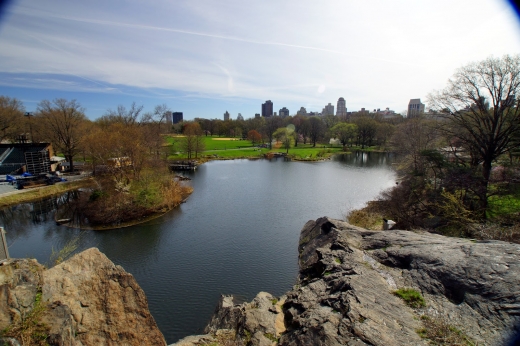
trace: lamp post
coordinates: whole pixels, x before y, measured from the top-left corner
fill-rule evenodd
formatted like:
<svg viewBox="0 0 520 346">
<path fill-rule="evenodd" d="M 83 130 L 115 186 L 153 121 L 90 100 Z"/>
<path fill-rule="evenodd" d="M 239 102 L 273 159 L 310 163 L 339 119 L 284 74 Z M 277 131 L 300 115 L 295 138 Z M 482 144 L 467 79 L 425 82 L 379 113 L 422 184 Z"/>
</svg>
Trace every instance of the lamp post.
<svg viewBox="0 0 520 346">
<path fill-rule="evenodd" d="M 32 127 L 31 120 L 30 120 L 33 115 L 33 113 L 31 112 L 26 112 L 25 115 L 29 120 L 30 134 L 31 139 L 31 143 L 34 143 L 33 138 Z"/>
</svg>

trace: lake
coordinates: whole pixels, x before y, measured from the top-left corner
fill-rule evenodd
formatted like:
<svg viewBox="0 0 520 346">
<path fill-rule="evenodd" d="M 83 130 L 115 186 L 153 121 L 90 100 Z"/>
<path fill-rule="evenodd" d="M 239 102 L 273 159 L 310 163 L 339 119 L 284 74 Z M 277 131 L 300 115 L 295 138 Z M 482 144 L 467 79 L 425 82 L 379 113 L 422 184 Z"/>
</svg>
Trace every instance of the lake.
<svg viewBox="0 0 520 346">
<path fill-rule="evenodd" d="M 185 204 L 159 218 L 140 225 L 109 231 L 81 231 L 56 225 L 54 221 L 54 202 L 50 200 L 20 205 L 0 211 L 0 224 L 6 228 L 10 257 L 32 257 L 43 263 L 48 262 L 53 248 L 58 249 L 71 239 L 80 235 L 80 250 L 96 246 L 114 262 L 133 274 L 147 295 L 150 309 L 168 343 L 172 343 L 185 336 L 200 333 L 209 319 L 221 294 L 234 294 L 241 300 L 251 300 L 259 291 L 266 291 L 278 296 L 283 294 L 295 284 L 298 270 L 297 249 L 300 230 L 308 220 L 326 216 L 343 219 L 348 210 L 361 207 L 385 189 L 395 185 L 396 176 L 390 165 L 392 156 L 388 154 L 359 152 L 347 155 L 338 155 L 326 162 L 287 162 L 282 159 L 215 161 L 199 166 L 196 172 L 184 174 L 190 177 L 194 191 Z"/>
</svg>

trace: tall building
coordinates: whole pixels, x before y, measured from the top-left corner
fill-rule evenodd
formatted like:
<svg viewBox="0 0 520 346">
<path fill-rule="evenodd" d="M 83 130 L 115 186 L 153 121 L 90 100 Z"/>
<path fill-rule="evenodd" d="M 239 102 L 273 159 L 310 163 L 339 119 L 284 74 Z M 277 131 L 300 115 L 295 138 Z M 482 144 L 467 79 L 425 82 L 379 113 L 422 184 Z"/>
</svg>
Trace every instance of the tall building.
<svg viewBox="0 0 520 346">
<path fill-rule="evenodd" d="M 269 117 L 273 116 L 273 102 L 272 104 L 271 100 L 267 100 L 266 102 L 262 104 L 262 116 L 265 117 Z"/>
<path fill-rule="evenodd" d="M 334 115 L 334 106 L 329 103 L 323 108 L 322 113 L 323 116 L 330 115 Z"/>
<path fill-rule="evenodd" d="M 172 123 L 175 124 L 183 121 L 183 112 L 173 112 L 172 115 Z"/>
<path fill-rule="evenodd" d="M 424 113 L 425 107 L 426 106 L 422 103 L 421 103 L 420 99 L 410 99 L 408 106 L 407 118 L 415 117 L 422 113 Z"/>
<path fill-rule="evenodd" d="M 307 111 L 306 111 L 305 107 L 301 107 L 299 111 L 297 111 L 297 115 L 307 116 L 305 115 L 307 115 Z"/>
<path fill-rule="evenodd" d="M 283 108 L 279 110 L 279 116 L 281 117 L 285 117 L 289 116 L 289 110 L 285 107 L 283 107 Z"/>
<path fill-rule="evenodd" d="M 229 121 L 230 119 L 230 115 L 228 111 L 227 110 L 224 114 L 224 121 Z"/>
<path fill-rule="evenodd" d="M 240 114 L 242 113 L 238 113 L 237 119 L 235 120 L 239 121 L 243 121 L 244 119 L 242 115 Z"/>
<path fill-rule="evenodd" d="M 343 97 L 340 97 L 337 102 L 337 107 L 336 116 L 344 118 L 347 116 L 347 110 L 345 100 Z"/>
<path fill-rule="evenodd" d="M 261 114 L 260 116 L 260 113 L 255 113 L 255 118 L 260 118 Z"/>
</svg>

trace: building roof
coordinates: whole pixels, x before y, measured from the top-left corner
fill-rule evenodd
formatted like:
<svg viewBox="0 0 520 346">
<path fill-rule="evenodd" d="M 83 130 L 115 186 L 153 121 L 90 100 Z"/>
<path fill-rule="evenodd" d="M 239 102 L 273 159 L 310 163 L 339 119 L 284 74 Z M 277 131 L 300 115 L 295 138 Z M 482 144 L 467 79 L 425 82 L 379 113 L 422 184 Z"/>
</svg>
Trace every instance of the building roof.
<svg viewBox="0 0 520 346">
<path fill-rule="evenodd" d="M 13 174 L 23 167 L 24 164 L 11 164 L 7 165 L 0 165 L 0 175 Z"/>
</svg>

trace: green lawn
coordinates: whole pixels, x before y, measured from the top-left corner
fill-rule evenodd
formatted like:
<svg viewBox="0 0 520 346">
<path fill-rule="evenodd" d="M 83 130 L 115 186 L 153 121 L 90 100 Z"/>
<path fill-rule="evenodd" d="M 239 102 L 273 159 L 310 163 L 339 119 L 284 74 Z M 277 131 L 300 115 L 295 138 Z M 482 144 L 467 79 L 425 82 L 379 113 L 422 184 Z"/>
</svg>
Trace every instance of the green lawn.
<svg viewBox="0 0 520 346">
<path fill-rule="evenodd" d="M 512 195 L 500 195 L 490 196 L 488 200 L 489 209 L 488 212 L 488 217 L 496 217 L 505 216 L 516 213 L 520 210 L 520 195 L 516 194 Z"/>
<path fill-rule="evenodd" d="M 222 137 L 210 136 L 203 136 L 204 139 L 206 150 L 220 150 L 233 149 L 247 147 L 252 147 L 252 143 L 248 140 L 244 140 L 237 138 Z M 183 137 L 179 136 L 177 137 L 167 136 L 166 140 L 170 145 L 174 142 L 178 141 Z"/>
<path fill-rule="evenodd" d="M 251 158 L 260 158 L 270 151 L 285 153 L 286 151 L 280 143 L 274 145 L 272 150 L 265 148 L 259 148 L 253 147 L 251 141 L 231 138 L 215 137 L 209 136 L 204 138 L 206 149 L 200 156 L 211 159 L 228 159 Z M 335 153 L 342 152 L 342 147 L 319 144 L 314 147 L 310 144 L 305 144 L 299 143 L 297 147 L 290 147 L 288 155 L 295 160 L 308 160 L 310 161 L 321 160 L 329 157 Z M 170 144 L 178 141 L 183 137 L 166 137 L 166 141 Z M 178 155 L 171 155 L 169 159 L 183 159 L 187 157 L 182 152 Z M 177 144 L 176 150 L 180 150 Z"/>
</svg>

